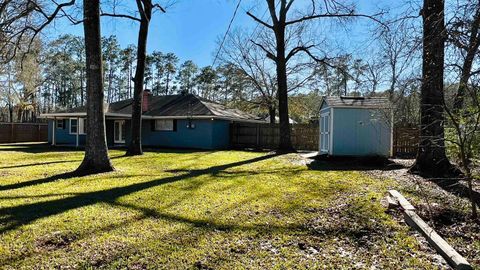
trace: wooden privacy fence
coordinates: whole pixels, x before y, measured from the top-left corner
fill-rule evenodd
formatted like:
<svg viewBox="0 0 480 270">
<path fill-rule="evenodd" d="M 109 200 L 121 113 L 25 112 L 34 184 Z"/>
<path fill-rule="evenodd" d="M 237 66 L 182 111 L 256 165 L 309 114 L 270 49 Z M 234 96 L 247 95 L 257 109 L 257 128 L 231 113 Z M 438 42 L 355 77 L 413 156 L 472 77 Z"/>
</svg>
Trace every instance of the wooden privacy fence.
<svg viewBox="0 0 480 270">
<path fill-rule="evenodd" d="M 399 127 L 395 127 L 393 133 L 393 150 L 394 156 L 405 157 L 412 157 L 416 155 L 418 147 L 420 130 L 417 128 Z"/>
<path fill-rule="evenodd" d="M 48 142 L 48 124 L 44 123 L 0 123 L 0 143 L 7 143 L 30 142 Z"/>
<path fill-rule="evenodd" d="M 273 124 L 263 123 L 259 124 L 251 123 L 232 123 L 230 130 L 230 143 L 233 148 L 249 148 L 270 149 L 274 149 L 278 147 L 280 138 L 280 133 L 279 124 Z M 318 150 L 319 136 L 319 124 L 291 124 L 291 136 L 293 147 L 298 150 Z"/>
<path fill-rule="evenodd" d="M 278 124 L 273 125 L 269 124 L 235 123 L 231 123 L 230 143 L 233 148 L 246 148 L 269 149 L 276 149 L 279 144 L 280 133 Z M 411 157 L 415 155 L 418 147 L 419 131 L 417 128 L 394 127 L 393 138 L 393 152 L 394 156 L 407 157 Z M 293 147 L 298 150 L 307 150 L 318 151 L 319 143 L 319 124 L 291 124 L 291 136 Z"/>
</svg>

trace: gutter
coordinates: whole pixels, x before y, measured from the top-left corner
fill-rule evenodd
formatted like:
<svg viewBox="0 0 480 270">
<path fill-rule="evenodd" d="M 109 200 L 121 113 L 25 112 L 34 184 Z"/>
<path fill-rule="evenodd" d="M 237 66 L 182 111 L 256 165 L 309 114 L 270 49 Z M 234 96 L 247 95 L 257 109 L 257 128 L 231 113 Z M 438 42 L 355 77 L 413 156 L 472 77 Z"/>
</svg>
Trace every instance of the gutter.
<svg viewBox="0 0 480 270">
<path fill-rule="evenodd" d="M 206 115 L 200 116 L 156 116 L 142 115 L 142 119 L 153 119 L 151 120 L 160 119 L 205 119 L 234 121 L 238 122 L 261 123 L 268 123 L 264 120 L 245 119 L 232 117 L 214 116 L 216 115 L 210 116 Z M 87 113 L 53 113 L 49 114 L 40 114 L 39 118 L 52 119 L 55 117 L 63 117 L 67 118 L 72 117 L 86 117 Z M 123 114 L 107 113 L 104 117 L 114 117 L 131 119 L 131 114 Z"/>
</svg>

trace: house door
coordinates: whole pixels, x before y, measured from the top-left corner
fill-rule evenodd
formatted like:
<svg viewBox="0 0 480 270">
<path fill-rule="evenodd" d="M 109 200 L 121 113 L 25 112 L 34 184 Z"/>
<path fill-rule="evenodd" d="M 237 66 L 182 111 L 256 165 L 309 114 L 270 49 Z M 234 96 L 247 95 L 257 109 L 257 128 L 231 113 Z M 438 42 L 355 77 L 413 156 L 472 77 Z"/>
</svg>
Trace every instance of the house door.
<svg viewBox="0 0 480 270">
<path fill-rule="evenodd" d="M 126 139 L 125 137 L 126 135 L 125 120 L 116 120 L 114 123 L 114 143 L 119 144 L 124 144 Z"/>
<path fill-rule="evenodd" d="M 330 113 L 326 113 L 321 115 L 320 124 L 320 151 L 323 152 L 329 152 L 330 138 Z"/>
</svg>

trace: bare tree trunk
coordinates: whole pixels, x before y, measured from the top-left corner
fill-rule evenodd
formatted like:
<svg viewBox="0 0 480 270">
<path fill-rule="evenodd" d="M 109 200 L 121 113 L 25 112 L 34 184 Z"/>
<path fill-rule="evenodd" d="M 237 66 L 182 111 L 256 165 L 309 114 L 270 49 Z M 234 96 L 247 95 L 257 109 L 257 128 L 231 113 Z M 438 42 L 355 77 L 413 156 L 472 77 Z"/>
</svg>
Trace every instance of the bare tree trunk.
<svg viewBox="0 0 480 270">
<path fill-rule="evenodd" d="M 104 107 L 104 101 L 101 42 L 99 6 L 99 0 L 84 1 L 84 27 L 85 41 L 86 63 L 86 85 L 87 130 L 85 152 L 85 157 L 76 172 L 81 175 L 113 171 L 114 169 L 109 159 L 106 139 Z"/>
<path fill-rule="evenodd" d="M 287 65 L 287 61 L 285 53 L 286 48 L 285 45 L 285 33 L 286 27 L 285 22 L 286 18 L 283 18 L 286 14 L 281 11 L 280 18 L 274 26 L 274 30 L 276 38 L 276 70 L 277 74 L 278 96 L 279 103 L 278 105 L 279 111 L 280 133 L 280 141 L 279 150 L 286 151 L 292 151 L 293 147 L 291 141 L 291 136 L 289 120 L 288 101 Z"/>
<path fill-rule="evenodd" d="M 84 104 L 84 78 L 83 80 L 84 76 L 84 72 L 82 68 L 81 73 L 80 84 L 81 82 L 80 88 L 81 102 L 81 106 L 85 105 Z"/>
<path fill-rule="evenodd" d="M 141 17 L 138 40 L 137 57 L 137 63 L 134 81 L 134 97 L 132 107 L 131 140 L 126 155 L 130 156 L 143 154 L 141 137 L 142 119 L 142 108 L 144 85 L 144 77 L 146 65 L 146 50 L 148 34 L 150 19 L 151 19 L 152 5 L 151 0 L 136 0 Z"/>
<path fill-rule="evenodd" d="M 445 29 L 444 20 L 444 0 L 424 0 L 423 13 L 423 70 L 421 92 L 421 110 L 420 142 L 415 164 L 410 170 L 411 172 L 430 177 L 441 177 L 453 174 L 454 170 L 447 157 L 445 152 L 444 129 L 444 90 L 443 86 L 444 64 Z"/>
<path fill-rule="evenodd" d="M 467 85 L 470 78 L 474 59 L 480 45 L 480 41 L 478 35 L 480 24 L 480 5 L 479 5 L 475 14 L 474 20 L 472 24 L 468 46 L 464 63 L 463 63 L 458 89 L 454 99 L 454 112 L 456 113 L 462 108 L 465 94 L 467 89 Z"/>
<path fill-rule="evenodd" d="M 270 105 L 268 111 L 269 109 L 269 114 L 270 124 L 275 124 L 276 122 L 276 110 L 275 106 Z"/>
</svg>

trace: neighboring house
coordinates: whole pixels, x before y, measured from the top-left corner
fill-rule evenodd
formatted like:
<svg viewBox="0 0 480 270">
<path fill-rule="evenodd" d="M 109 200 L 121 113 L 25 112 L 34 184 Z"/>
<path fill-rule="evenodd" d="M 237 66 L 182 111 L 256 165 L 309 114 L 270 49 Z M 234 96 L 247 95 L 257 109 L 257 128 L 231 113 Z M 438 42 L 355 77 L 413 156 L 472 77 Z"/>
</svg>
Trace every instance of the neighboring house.
<svg viewBox="0 0 480 270">
<path fill-rule="evenodd" d="M 142 125 L 142 145 L 147 146 L 182 148 L 215 149 L 224 149 L 229 147 L 230 123 L 235 122 L 243 122 L 266 123 L 259 119 L 255 116 L 239 110 L 229 109 L 224 106 L 190 94 L 182 95 L 154 96 L 145 90 L 143 106 Z M 85 125 L 86 109 L 85 106 L 41 115 L 41 117 L 48 119 L 49 127 L 48 141 L 53 145 L 70 145 L 79 146 L 85 144 L 87 130 Z M 130 141 L 131 125 L 132 99 L 105 105 L 106 129 L 106 137 L 108 146 L 121 146 L 126 144 Z"/>
<path fill-rule="evenodd" d="M 270 116 L 266 116 L 264 119 L 264 120 L 266 123 L 270 123 L 271 122 L 270 120 Z M 289 119 L 289 123 L 292 124 L 296 124 L 298 123 L 294 120 L 290 118 Z M 279 123 L 279 118 L 277 115 L 275 118 L 275 123 Z"/>
<path fill-rule="evenodd" d="M 393 139 L 392 120 L 393 115 L 390 102 L 387 98 L 377 97 L 325 97 L 322 102 L 320 110 L 320 127 L 319 154 L 326 154 L 334 156 L 391 156 L 392 152 L 392 143 Z"/>
</svg>

